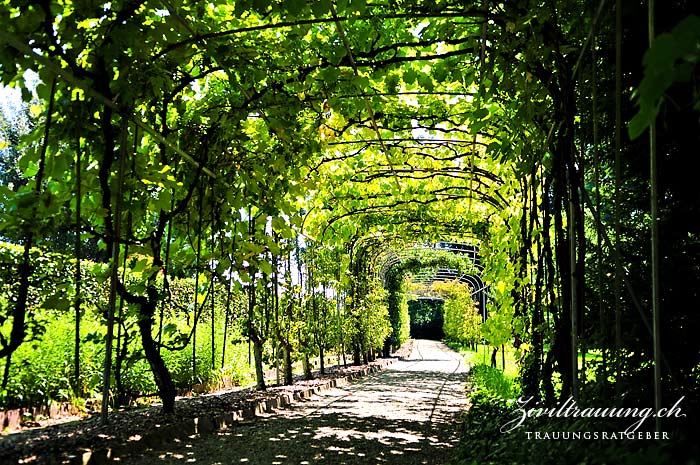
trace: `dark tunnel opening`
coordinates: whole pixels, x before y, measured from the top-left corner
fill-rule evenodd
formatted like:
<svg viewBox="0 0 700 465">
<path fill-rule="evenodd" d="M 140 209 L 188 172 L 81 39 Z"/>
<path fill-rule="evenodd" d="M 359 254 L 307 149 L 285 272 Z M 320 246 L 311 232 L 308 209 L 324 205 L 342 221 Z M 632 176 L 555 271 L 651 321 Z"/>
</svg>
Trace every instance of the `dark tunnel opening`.
<svg viewBox="0 0 700 465">
<path fill-rule="evenodd" d="M 436 298 L 421 298 L 408 301 L 409 316 L 410 318 L 410 337 L 416 339 L 423 339 L 440 340 L 444 338 L 443 325 L 443 308 L 444 300 Z"/>
</svg>

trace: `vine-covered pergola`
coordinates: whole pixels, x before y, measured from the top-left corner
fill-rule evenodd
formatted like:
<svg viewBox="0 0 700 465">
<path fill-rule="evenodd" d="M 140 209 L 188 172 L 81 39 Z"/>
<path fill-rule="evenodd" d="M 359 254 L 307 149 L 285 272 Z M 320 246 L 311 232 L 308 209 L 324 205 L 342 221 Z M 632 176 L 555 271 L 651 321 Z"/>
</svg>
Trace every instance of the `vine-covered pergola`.
<svg viewBox="0 0 700 465">
<path fill-rule="evenodd" d="M 18 164 L 23 182 L 2 189 L 2 237 L 21 247 L 7 276 L 14 276 L 3 301 L 0 346 L 7 384 L 13 353 L 27 340 L 39 336 L 35 292 L 59 311 L 75 316 L 75 381 L 80 379 L 80 319 L 83 311 L 81 259 L 91 261 L 90 270 L 109 290 L 103 320 L 105 327 L 104 409 L 107 413 L 114 335 L 129 318 L 138 326 L 139 342 L 166 412 L 173 411 L 176 389 L 163 354 L 170 329 L 161 306 L 171 301 L 170 281 L 180 276 L 194 279 L 192 303 L 185 314 L 191 336 L 196 341 L 197 323 L 210 304 L 213 342 L 215 301 L 238 291 L 244 300 L 237 317 L 253 349 L 261 388 L 265 352 L 284 352 L 290 381 L 293 355 L 327 351 L 322 335 L 333 309 L 339 333 L 346 332 L 356 363 L 404 341 L 400 318 L 389 311 L 386 324 L 374 320 L 390 275 L 432 266 L 432 273 L 412 275 L 419 281 L 456 278 L 468 281 L 479 295 L 481 313 L 504 323 L 509 341 L 529 347 L 523 355 L 523 392 L 550 400 L 616 384 L 620 398 L 653 365 L 655 374 L 645 379 L 659 407 L 662 390 L 689 386 L 697 360 L 677 356 L 684 351 L 669 336 L 665 363 L 661 352 L 659 222 L 671 221 L 691 208 L 674 200 L 687 191 L 656 180 L 656 159 L 665 157 L 674 170 L 674 152 L 681 149 L 670 130 L 657 137 L 654 119 L 662 94 L 652 84 L 640 87 L 640 112 L 631 128 L 635 137 L 650 127 L 651 145 L 627 139 L 626 123 L 635 112 L 627 89 L 640 84 L 623 71 L 622 40 L 637 26 L 622 26 L 622 1 L 383 2 L 357 1 L 77 1 L 2 2 L 0 75 L 3 85 L 18 88 L 36 124 L 23 136 Z M 31 252 L 35 247 L 60 251 L 74 258 L 73 278 L 54 290 L 41 290 Z M 478 274 L 410 255 L 428 242 L 470 259 Z M 682 321 L 682 334 L 698 329 L 699 319 L 671 305 L 666 332 Z M 650 181 L 622 157 L 630 154 L 652 165 Z M 683 76 L 694 74 L 698 47 L 687 46 Z M 577 359 L 591 350 L 601 353 L 600 364 L 593 368 Z M 672 10 L 658 13 L 666 29 L 678 21 Z M 685 26 L 675 43 L 693 42 L 692 26 Z M 672 288 L 667 302 L 681 302 L 683 291 Z M 677 240 L 693 244 L 698 234 L 691 230 Z M 636 254 L 641 243 L 654 254 Z M 627 14 L 648 12 L 635 4 Z M 552 382 L 554 372 L 560 373 L 561 387 Z M 397 283 L 387 292 L 404 292 Z"/>
</svg>

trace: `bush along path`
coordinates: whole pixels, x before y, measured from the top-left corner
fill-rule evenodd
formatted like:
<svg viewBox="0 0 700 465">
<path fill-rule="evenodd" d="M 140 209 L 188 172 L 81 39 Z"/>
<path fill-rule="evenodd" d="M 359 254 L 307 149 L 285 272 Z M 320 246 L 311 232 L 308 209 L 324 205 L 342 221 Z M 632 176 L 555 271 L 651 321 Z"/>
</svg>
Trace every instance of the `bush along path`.
<svg viewBox="0 0 700 465">
<path fill-rule="evenodd" d="M 447 463 L 452 456 L 458 436 L 457 416 L 466 406 L 465 383 L 467 369 L 461 358 L 439 341 L 416 340 L 411 356 L 392 364 L 386 369 L 347 385 L 340 385 L 298 402 L 272 415 L 263 415 L 261 421 L 248 423 L 210 435 L 194 435 L 180 441 L 173 441 L 143 453 L 121 457 L 121 463 L 136 465 L 153 463 L 174 464 L 189 463 L 246 463 L 251 464 L 297 463 L 360 464 L 430 464 Z"/>
<path fill-rule="evenodd" d="M 334 367 L 327 370 L 325 375 L 309 380 L 298 380 L 291 386 L 274 386 L 262 391 L 249 388 L 191 398 L 181 398 L 177 400 L 174 414 L 164 415 L 160 405 L 115 413 L 107 425 L 102 425 L 97 415 L 81 421 L 30 430 L 4 437 L 0 441 L 0 465 L 23 463 L 35 465 L 60 463 L 93 464 L 109 462 L 127 452 L 132 453 L 168 444 L 175 439 L 185 439 L 190 435 L 210 433 L 253 419 L 262 414 L 288 406 L 297 401 L 310 398 L 313 394 L 384 369 L 400 357 L 410 354 L 410 343 L 389 358 L 385 358 L 360 366 Z"/>
</svg>

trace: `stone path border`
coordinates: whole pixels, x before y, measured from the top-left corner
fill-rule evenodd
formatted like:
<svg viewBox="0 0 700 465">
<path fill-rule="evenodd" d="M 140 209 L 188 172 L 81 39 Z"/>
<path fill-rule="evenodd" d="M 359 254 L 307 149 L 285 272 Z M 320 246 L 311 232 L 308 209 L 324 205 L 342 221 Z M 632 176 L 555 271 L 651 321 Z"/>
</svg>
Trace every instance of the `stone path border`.
<svg viewBox="0 0 700 465">
<path fill-rule="evenodd" d="M 361 369 L 346 376 L 330 379 L 323 383 L 314 387 L 295 391 L 292 395 L 285 393 L 269 399 L 253 401 L 239 410 L 216 415 L 206 415 L 163 426 L 153 431 L 133 436 L 126 442 L 106 447 L 96 447 L 78 454 L 54 458 L 49 463 L 77 465 L 103 465 L 113 463 L 112 457 L 117 457 L 126 453 L 133 454 L 151 448 L 156 448 L 176 439 L 182 439 L 195 434 L 210 434 L 227 429 L 243 421 L 254 420 L 259 414 L 270 413 L 277 409 L 286 407 L 297 401 L 309 399 L 314 395 L 330 389 L 347 385 L 352 381 L 385 369 L 397 359 L 379 359 L 370 366 Z"/>
<path fill-rule="evenodd" d="M 460 418 L 468 404 L 466 395 L 467 367 L 462 357 L 439 341 L 416 340 L 412 355 L 403 361 L 396 361 L 385 370 L 369 375 L 350 384 L 325 391 L 271 414 L 263 414 L 254 421 L 244 421 L 235 427 L 213 434 L 194 435 L 140 452 L 122 454 L 118 459 L 125 465 L 184 465 L 188 463 L 269 465 L 278 464 L 417 465 L 452 463 L 460 437 Z"/>
</svg>

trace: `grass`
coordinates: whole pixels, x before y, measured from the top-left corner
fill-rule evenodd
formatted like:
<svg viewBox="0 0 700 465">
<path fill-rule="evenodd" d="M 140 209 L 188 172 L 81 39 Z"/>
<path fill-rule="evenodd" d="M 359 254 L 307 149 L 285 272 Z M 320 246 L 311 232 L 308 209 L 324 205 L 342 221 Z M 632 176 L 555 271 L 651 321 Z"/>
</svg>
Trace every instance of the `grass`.
<svg viewBox="0 0 700 465">
<path fill-rule="evenodd" d="M 490 365 L 491 355 L 494 347 L 484 344 L 477 344 L 477 350 L 475 351 L 470 348 L 447 342 L 447 345 L 463 355 L 467 364 L 474 366 L 479 364 Z M 518 376 L 519 369 L 517 364 L 518 357 L 517 350 L 509 345 L 505 347 L 505 370 L 503 370 L 502 361 L 502 355 L 500 347 L 496 357 L 497 368 L 505 373 L 505 375 L 514 378 Z"/>
<path fill-rule="evenodd" d="M 513 377 L 506 375 L 497 368 L 482 364 L 478 364 L 472 367 L 471 376 L 471 380 L 476 389 L 486 391 L 503 399 L 516 399 L 519 393 L 519 386 Z"/>
<path fill-rule="evenodd" d="M 448 345 L 462 355 L 468 365 L 472 366 L 472 372 L 471 381 L 476 391 L 485 391 L 503 399 L 515 399 L 519 393 L 520 388 L 517 380 L 518 376 L 517 351 L 511 346 L 505 346 L 505 370 L 502 363 L 503 359 L 500 347 L 496 357 L 496 368 L 490 366 L 493 347 L 485 344 L 478 344 L 476 350 L 448 342 Z"/>
<path fill-rule="evenodd" d="M 482 365 L 490 367 L 491 354 L 493 350 L 492 346 L 484 344 L 477 344 L 476 350 L 454 343 L 446 342 L 446 344 L 463 356 L 467 364 L 476 367 Z M 503 378 L 510 381 L 513 385 L 517 386 L 517 381 L 519 374 L 519 367 L 518 363 L 519 355 L 517 350 L 511 345 L 505 346 L 505 370 L 503 370 L 501 349 L 499 348 L 496 358 L 496 368 Z M 586 353 L 586 363 L 590 365 L 587 374 L 587 380 L 592 383 L 596 378 L 595 372 L 592 368 L 591 363 L 599 363 L 602 359 L 602 355 L 599 349 L 589 349 Z M 493 379 L 496 375 L 483 375 L 488 377 L 483 382 L 490 383 L 490 392 L 508 392 L 508 390 L 498 387 L 503 381 Z M 578 355 L 579 371 L 582 367 L 583 362 L 581 353 Z M 554 381 L 555 387 L 560 388 L 561 382 L 557 377 Z M 475 385 L 479 386 L 479 382 L 475 381 Z"/>
</svg>

